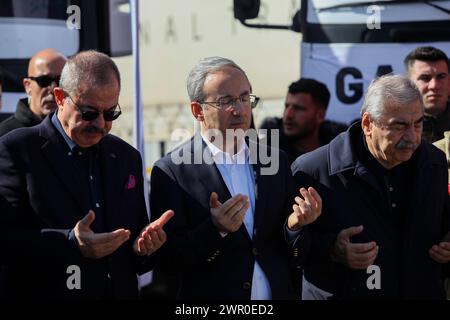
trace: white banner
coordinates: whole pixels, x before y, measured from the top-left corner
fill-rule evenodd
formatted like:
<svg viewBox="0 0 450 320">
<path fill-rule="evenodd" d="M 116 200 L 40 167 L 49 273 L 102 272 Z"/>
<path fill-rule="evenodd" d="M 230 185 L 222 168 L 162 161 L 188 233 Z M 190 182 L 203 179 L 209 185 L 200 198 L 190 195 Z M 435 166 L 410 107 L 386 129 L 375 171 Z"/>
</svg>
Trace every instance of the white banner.
<svg viewBox="0 0 450 320">
<path fill-rule="evenodd" d="M 347 123 L 359 117 L 359 113 L 363 100 L 363 96 L 370 82 L 378 75 L 393 72 L 397 74 L 405 73 L 403 61 L 407 54 L 417 47 L 422 46 L 433 46 L 443 50 L 448 56 L 450 52 L 450 42 L 439 42 L 435 43 L 369 43 L 347 44 L 336 43 L 332 44 L 319 44 L 301 43 L 301 69 L 302 77 L 313 78 L 326 84 L 332 95 L 327 113 L 327 118 Z"/>
</svg>

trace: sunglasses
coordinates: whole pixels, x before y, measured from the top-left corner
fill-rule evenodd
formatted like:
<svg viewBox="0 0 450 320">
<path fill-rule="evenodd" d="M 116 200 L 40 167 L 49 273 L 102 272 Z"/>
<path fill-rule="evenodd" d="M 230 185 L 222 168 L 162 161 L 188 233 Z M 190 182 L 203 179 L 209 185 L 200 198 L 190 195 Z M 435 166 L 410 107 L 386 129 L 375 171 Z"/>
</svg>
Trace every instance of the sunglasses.
<svg viewBox="0 0 450 320">
<path fill-rule="evenodd" d="M 36 82 L 40 87 L 44 88 L 49 86 L 54 82 L 57 84 L 55 85 L 59 85 L 60 77 L 60 76 L 55 77 L 51 77 L 46 75 L 42 75 L 44 76 L 32 77 L 33 76 L 27 77 L 30 79 Z"/>
<path fill-rule="evenodd" d="M 105 121 L 113 121 L 117 119 L 121 114 L 121 109 L 119 103 L 118 105 L 101 112 L 101 111 L 96 110 L 84 110 L 88 108 L 91 109 L 96 109 L 95 107 L 89 106 L 80 106 L 74 102 L 72 98 L 68 95 L 68 96 L 71 101 L 76 107 L 79 112 L 80 112 L 82 120 L 87 121 L 92 121 L 98 118 L 99 115 L 102 114 Z M 117 112 L 116 109 L 118 106 L 119 110 Z"/>
</svg>

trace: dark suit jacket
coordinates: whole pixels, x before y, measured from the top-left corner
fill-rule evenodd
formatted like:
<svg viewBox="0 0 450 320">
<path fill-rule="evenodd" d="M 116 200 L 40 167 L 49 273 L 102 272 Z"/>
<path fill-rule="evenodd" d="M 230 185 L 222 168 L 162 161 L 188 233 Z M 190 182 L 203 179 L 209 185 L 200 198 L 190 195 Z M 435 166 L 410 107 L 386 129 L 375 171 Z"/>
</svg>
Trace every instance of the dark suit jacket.
<svg viewBox="0 0 450 320">
<path fill-rule="evenodd" d="M 148 222 L 143 191 L 142 167 L 140 155 L 135 149 L 118 138 L 110 135 L 105 136 L 99 144 L 99 157 L 102 180 L 104 231 L 112 231 L 119 228 L 125 228 L 131 231 L 130 239 L 111 255 L 102 259 L 87 259 L 82 257 L 75 243 L 68 239 L 68 231 L 89 212 L 90 206 L 88 186 L 82 184 L 80 177 L 76 173 L 73 161 L 68 154 L 69 148 L 61 135 L 54 127 L 48 116 L 40 125 L 30 128 L 21 128 L 0 138 L 0 195 L 6 198 L 13 208 L 13 212 L 0 212 L 0 223 L 7 234 L 2 236 L 7 241 L 0 243 L 2 260 L 6 267 L 7 277 L 6 291 L 9 297 L 23 296 L 44 298 L 48 297 L 63 298 L 67 297 L 98 298 L 110 297 L 123 298 L 132 298 L 138 295 L 136 272 L 146 270 L 148 261 L 141 260 L 132 252 L 132 245 L 139 232 Z M 68 277 L 67 268 L 71 265 L 78 265 L 81 270 L 81 290 L 68 290 L 66 284 Z M 136 182 L 133 188 L 126 187 L 131 174 Z"/>
<path fill-rule="evenodd" d="M 389 214 L 389 202 L 377 182 L 376 177 L 360 159 L 355 151 L 362 133 L 361 125 L 359 121 L 346 132 L 339 135 L 327 145 L 298 158 L 292 166 L 297 187 L 314 185 L 323 199 L 322 215 L 310 227 L 312 242 L 309 259 L 305 267 L 305 278 L 322 289 L 334 293 L 334 298 L 355 299 L 379 298 L 384 299 L 438 299 L 444 297 L 443 282 L 443 265 L 436 262 L 429 256 L 429 248 L 442 241 L 443 237 L 450 229 L 450 213 L 448 209 L 447 180 L 447 167 L 445 155 L 427 142 L 422 142 L 407 164 L 413 168 L 413 173 L 404 184 L 410 185 L 406 209 L 400 227 L 394 225 Z M 364 231 L 350 239 L 356 243 L 375 241 L 380 248 L 374 264 L 380 267 L 381 288 L 370 290 L 366 284 L 370 275 L 364 270 L 355 270 L 330 260 L 330 251 L 336 240 L 338 233 L 343 229 L 360 225 L 364 226 Z"/>
<path fill-rule="evenodd" d="M 23 127 L 30 127 L 38 124 L 43 120 L 35 115 L 31 110 L 28 103 L 28 98 L 23 98 L 18 101 L 15 113 L 9 117 L 4 120 L 0 122 L 0 137 L 7 133 L 15 129 Z"/>
<path fill-rule="evenodd" d="M 256 172 L 257 190 L 256 207 L 254 215 L 254 236 L 250 238 L 244 225 L 237 231 L 222 238 L 211 219 L 209 200 L 212 191 L 217 192 L 220 202 L 224 203 L 231 196 L 215 164 L 192 164 L 184 163 L 178 165 L 173 162 L 170 155 L 163 158 L 156 163 L 152 171 L 151 204 L 152 215 L 158 215 L 170 208 L 174 209 L 175 215 L 166 225 L 168 240 L 162 251 L 163 269 L 179 273 L 181 282 L 178 297 L 194 299 L 250 299 L 254 261 L 258 261 L 269 281 L 273 299 L 289 299 L 295 297 L 293 288 L 296 283 L 292 278 L 289 262 L 291 256 L 296 256 L 295 264 L 300 267 L 303 253 L 308 245 L 308 236 L 305 228 L 295 243 L 295 248 L 290 247 L 285 239 L 284 228 L 287 215 L 292 211 L 293 197 L 293 183 L 286 156 L 283 152 L 271 148 L 272 156 L 279 156 L 279 169 L 276 175 L 261 175 L 262 166 L 259 160 L 253 167 Z M 194 154 L 198 156 L 204 154 L 208 163 L 213 163 L 209 152 L 205 151 L 206 146 L 198 133 L 194 138 L 172 153 L 182 156 L 194 163 Z M 300 244 L 306 247 L 299 248 Z M 265 150 L 266 146 L 260 145 Z"/>
</svg>

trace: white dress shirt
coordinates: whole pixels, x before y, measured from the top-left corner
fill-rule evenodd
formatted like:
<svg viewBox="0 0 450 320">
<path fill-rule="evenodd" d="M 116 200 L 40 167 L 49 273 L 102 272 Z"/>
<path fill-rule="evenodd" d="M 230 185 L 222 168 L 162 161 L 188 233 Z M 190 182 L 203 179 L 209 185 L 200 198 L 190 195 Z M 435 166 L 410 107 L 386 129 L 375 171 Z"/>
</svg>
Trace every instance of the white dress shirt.
<svg viewBox="0 0 450 320">
<path fill-rule="evenodd" d="M 239 194 L 247 195 L 250 203 L 250 206 L 245 215 L 244 223 L 251 240 L 253 236 L 255 201 L 255 192 L 256 188 L 255 179 L 255 174 L 252 166 L 249 162 L 249 151 L 247 145 L 243 140 L 239 143 L 237 153 L 234 155 L 224 152 L 213 144 L 202 134 L 202 137 L 211 153 L 213 159 L 229 191 L 232 196 Z M 269 282 L 258 262 L 255 260 L 252 283 L 251 294 L 251 300 L 271 300 L 271 290 Z"/>
</svg>

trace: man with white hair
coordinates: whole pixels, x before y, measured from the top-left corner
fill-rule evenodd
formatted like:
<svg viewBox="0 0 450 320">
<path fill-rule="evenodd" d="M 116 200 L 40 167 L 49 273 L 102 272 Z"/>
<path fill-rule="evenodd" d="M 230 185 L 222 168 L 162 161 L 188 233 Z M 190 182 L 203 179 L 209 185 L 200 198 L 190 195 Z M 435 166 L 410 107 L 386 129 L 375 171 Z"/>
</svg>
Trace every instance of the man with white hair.
<svg viewBox="0 0 450 320">
<path fill-rule="evenodd" d="M 404 76 L 390 75 L 375 80 L 368 89 L 361 112 L 361 120 L 350 127 L 346 133 L 337 137 L 327 145 L 298 158 L 292 166 L 297 186 L 314 185 L 323 198 L 323 213 L 310 227 L 312 241 L 311 254 L 305 268 L 306 283 L 311 294 L 327 291 L 333 299 L 418 299 L 444 299 L 443 269 L 448 267 L 450 259 L 450 220 L 447 205 L 447 165 L 444 154 L 428 143 L 421 140 L 424 110 L 422 97 L 414 83 Z"/>
</svg>

